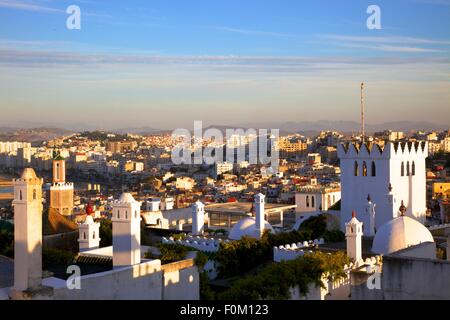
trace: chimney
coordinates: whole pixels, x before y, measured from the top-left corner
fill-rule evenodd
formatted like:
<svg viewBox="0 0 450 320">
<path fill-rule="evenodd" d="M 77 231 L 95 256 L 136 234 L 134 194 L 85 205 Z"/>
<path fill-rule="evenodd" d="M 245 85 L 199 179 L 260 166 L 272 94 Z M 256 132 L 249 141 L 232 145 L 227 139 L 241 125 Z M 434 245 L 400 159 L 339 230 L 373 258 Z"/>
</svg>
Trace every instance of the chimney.
<svg viewBox="0 0 450 320">
<path fill-rule="evenodd" d="M 204 205 L 202 202 L 198 201 L 192 206 L 192 232 L 193 236 L 202 235 L 204 231 Z"/>
</svg>

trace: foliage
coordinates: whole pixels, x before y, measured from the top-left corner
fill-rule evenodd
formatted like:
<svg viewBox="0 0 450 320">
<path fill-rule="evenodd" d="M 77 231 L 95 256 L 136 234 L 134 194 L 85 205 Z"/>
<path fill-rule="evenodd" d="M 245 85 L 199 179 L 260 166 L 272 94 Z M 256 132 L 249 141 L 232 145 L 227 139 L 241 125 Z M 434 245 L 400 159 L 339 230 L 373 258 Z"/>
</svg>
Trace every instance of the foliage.
<svg viewBox="0 0 450 320">
<path fill-rule="evenodd" d="M 99 230 L 101 242 L 99 247 L 104 247 L 111 246 L 112 244 L 112 221 L 108 219 L 102 219 L 100 222 L 100 230 Z"/>
<path fill-rule="evenodd" d="M 59 250 L 61 249 L 47 248 L 43 248 L 42 253 L 42 259 L 43 269 L 47 269 L 60 266 L 67 266 L 73 263 L 75 256 L 75 254 L 69 251 Z"/>
<path fill-rule="evenodd" d="M 207 272 L 204 271 L 200 273 L 200 299 L 203 300 L 213 300 L 215 299 L 215 295 L 214 291 L 211 290 L 210 284 L 210 280 L 208 276 Z"/>
<path fill-rule="evenodd" d="M 326 217 L 323 215 L 310 218 L 303 223 L 298 231 L 285 232 L 276 234 L 273 234 L 266 231 L 260 240 L 245 237 L 240 240 L 227 243 L 222 243 L 214 259 L 218 262 L 219 277 L 232 277 L 250 271 L 265 262 L 271 261 L 273 252 L 273 247 L 288 244 L 312 240 L 322 238 L 329 242 L 335 242 L 345 240 L 345 236 L 340 230 L 326 231 Z"/>
<path fill-rule="evenodd" d="M 14 258 L 14 236 L 13 232 L 2 229 L 4 230 L 0 230 L 0 255 L 2 255 L 6 256 L 10 258 Z"/>
<path fill-rule="evenodd" d="M 229 289 L 218 296 L 219 300 L 247 300 L 270 299 L 289 299 L 290 295 L 290 289 L 297 287 L 302 295 L 306 295 L 310 284 L 323 287 L 322 276 L 327 275 L 330 280 L 337 280 L 342 278 L 346 275 L 342 267 L 349 262 L 347 257 L 344 252 L 340 252 L 332 254 L 328 254 L 320 252 L 314 252 L 294 260 L 278 263 L 273 263 L 265 267 L 256 276 L 250 276 L 237 280 Z"/>
<path fill-rule="evenodd" d="M 228 277 L 241 274 L 252 269 L 266 261 L 271 259 L 272 250 L 266 236 L 261 241 L 247 237 L 243 237 L 241 240 L 229 242 L 230 243 L 221 243 L 219 251 L 218 251 L 215 259 L 218 263 L 218 269 L 220 277 Z"/>
<path fill-rule="evenodd" d="M 196 257 L 195 260 L 195 265 L 201 270 L 203 269 L 205 265 L 208 261 L 209 259 L 207 255 L 200 251 L 197 251 Z"/>
<path fill-rule="evenodd" d="M 0 221 L 0 231 L 3 230 L 7 231 L 8 232 L 13 233 L 14 231 L 14 225 L 7 221 L 1 220 Z"/>
<path fill-rule="evenodd" d="M 315 216 L 311 217 L 305 221 L 300 225 L 299 231 L 309 232 L 311 233 L 310 238 L 311 239 L 318 239 L 323 236 L 326 230 L 327 225 L 326 220 L 326 216 L 324 215 L 317 215 L 319 216 Z"/>
<path fill-rule="evenodd" d="M 345 234 L 340 230 L 326 230 L 323 236 L 324 240 L 327 242 L 340 242 L 345 240 Z"/>
<path fill-rule="evenodd" d="M 178 244 L 159 244 L 158 247 L 161 253 L 160 259 L 162 264 L 166 264 L 182 260 L 185 258 L 186 254 L 189 250 L 190 249 L 186 247 Z"/>
<path fill-rule="evenodd" d="M 175 240 L 173 241 L 184 240 L 186 239 L 186 234 L 184 233 L 179 233 L 177 234 L 171 234 L 170 237 L 171 237 Z"/>
</svg>

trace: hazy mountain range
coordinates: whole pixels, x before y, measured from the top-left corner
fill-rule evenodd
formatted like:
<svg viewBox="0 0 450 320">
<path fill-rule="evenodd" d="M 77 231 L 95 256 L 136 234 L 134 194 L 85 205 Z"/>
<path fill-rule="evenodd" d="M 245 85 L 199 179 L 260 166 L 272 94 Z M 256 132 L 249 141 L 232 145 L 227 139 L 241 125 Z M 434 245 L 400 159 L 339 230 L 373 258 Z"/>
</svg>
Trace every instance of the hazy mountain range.
<svg viewBox="0 0 450 320">
<path fill-rule="evenodd" d="M 32 141 L 38 141 L 49 140 L 56 137 L 69 134 L 74 132 L 102 130 L 119 133 L 150 134 L 168 133 L 172 132 L 173 128 L 164 129 L 160 129 L 148 126 L 142 127 L 118 128 L 105 129 L 78 123 L 70 126 L 64 129 L 49 125 L 45 126 L 32 126 L 33 122 L 24 122 L 19 125 L 0 127 L 0 140 Z M 357 132 L 361 130 L 360 123 L 353 121 L 340 121 L 320 120 L 318 121 L 283 122 L 279 121 L 260 123 L 244 123 L 236 125 L 213 125 L 203 128 L 204 131 L 210 128 L 217 128 L 223 132 L 227 129 L 246 128 L 265 129 L 280 129 L 280 134 L 295 133 L 300 133 L 308 136 L 312 136 L 323 130 L 331 130 L 346 133 Z M 450 130 L 450 124 L 446 125 L 427 122 L 407 121 L 399 121 L 376 124 L 366 124 L 366 132 L 371 133 L 377 131 L 390 130 L 407 132 L 413 130 L 421 130 L 425 131 L 438 130 Z M 192 125 L 186 129 L 193 131 Z"/>
</svg>

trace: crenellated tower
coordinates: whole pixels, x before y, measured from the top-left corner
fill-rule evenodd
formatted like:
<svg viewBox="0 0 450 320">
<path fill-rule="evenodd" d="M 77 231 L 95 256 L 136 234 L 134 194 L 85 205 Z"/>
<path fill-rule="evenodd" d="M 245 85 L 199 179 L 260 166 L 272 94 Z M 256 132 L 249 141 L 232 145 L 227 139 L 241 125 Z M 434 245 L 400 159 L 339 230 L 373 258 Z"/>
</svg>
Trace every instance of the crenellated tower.
<svg viewBox="0 0 450 320">
<path fill-rule="evenodd" d="M 426 175 L 425 160 L 428 155 L 427 142 L 386 142 L 385 144 L 377 143 L 346 143 L 338 146 L 338 155 L 340 159 L 341 175 L 341 229 L 345 230 L 345 221 L 351 220 L 350 211 L 365 212 L 367 205 L 366 197 L 369 193 L 373 203 L 377 203 L 377 213 L 375 219 L 375 229 L 395 217 L 398 206 L 395 199 L 402 199 L 409 210 L 405 214 L 424 223 L 426 211 Z M 370 226 L 370 214 L 360 217 L 365 225 Z M 389 192 L 386 196 L 387 186 L 391 186 Z M 364 235 L 368 235 L 368 229 Z"/>
</svg>

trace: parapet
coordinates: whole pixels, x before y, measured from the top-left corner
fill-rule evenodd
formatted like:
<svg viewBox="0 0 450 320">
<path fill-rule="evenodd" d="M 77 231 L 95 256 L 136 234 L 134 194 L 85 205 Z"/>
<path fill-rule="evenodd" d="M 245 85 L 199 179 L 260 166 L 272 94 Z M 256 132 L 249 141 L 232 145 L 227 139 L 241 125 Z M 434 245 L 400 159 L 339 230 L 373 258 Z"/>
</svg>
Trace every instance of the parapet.
<svg viewBox="0 0 450 320">
<path fill-rule="evenodd" d="M 356 158 L 379 157 L 388 159 L 392 157 L 413 156 L 424 157 L 428 157 L 428 147 L 426 141 L 416 141 L 414 142 L 392 142 L 380 143 L 368 142 L 363 144 L 361 143 L 343 143 L 338 145 L 338 158 Z"/>
</svg>

